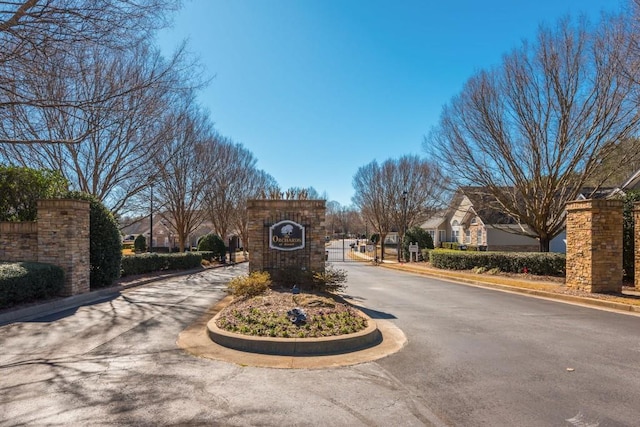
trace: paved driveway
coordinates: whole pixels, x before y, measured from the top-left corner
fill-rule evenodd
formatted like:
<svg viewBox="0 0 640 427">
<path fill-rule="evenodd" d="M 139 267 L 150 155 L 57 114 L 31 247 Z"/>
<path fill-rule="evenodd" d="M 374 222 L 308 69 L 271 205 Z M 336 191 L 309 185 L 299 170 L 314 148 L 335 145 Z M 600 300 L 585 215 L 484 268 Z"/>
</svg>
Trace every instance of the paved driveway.
<svg viewBox="0 0 640 427">
<path fill-rule="evenodd" d="M 375 317 L 387 319 L 403 329 L 410 343 L 400 352 L 376 361 L 343 368 L 294 370 L 249 367 L 185 355 L 175 344 L 177 335 L 224 295 L 224 285 L 230 277 L 246 271 L 246 264 L 171 279 L 127 291 L 113 299 L 35 321 L 0 327 L 0 425 L 339 425 L 343 426 L 432 425 L 605 426 L 638 425 L 640 394 L 640 318 L 438 281 L 366 265 L 349 265 L 349 294 Z"/>
</svg>

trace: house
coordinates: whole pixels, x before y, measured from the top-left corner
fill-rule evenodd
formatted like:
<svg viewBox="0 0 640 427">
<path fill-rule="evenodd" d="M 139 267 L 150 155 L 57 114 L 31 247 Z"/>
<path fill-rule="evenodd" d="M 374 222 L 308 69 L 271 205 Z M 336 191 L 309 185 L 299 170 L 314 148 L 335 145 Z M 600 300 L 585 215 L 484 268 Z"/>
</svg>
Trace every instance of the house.
<svg viewBox="0 0 640 427">
<path fill-rule="evenodd" d="M 539 250 L 539 241 L 535 238 L 523 235 L 527 230 L 527 226 L 520 224 L 512 217 L 501 211 L 489 194 L 480 191 L 481 187 L 461 187 L 456 192 L 448 208 L 438 212 L 421 226 L 431 235 L 435 247 L 444 247 L 448 242 L 475 248 L 479 250 L 504 251 L 518 251 L 531 252 Z M 564 234 L 560 234 L 550 244 L 550 251 L 555 252 L 565 252 Z"/>
<path fill-rule="evenodd" d="M 621 185 L 620 190 L 624 192 L 626 190 L 640 190 L 640 169 L 638 169 L 626 182 Z"/>
<path fill-rule="evenodd" d="M 527 226 L 519 223 L 513 218 L 501 211 L 494 198 L 483 191 L 481 187 L 461 187 L 456 192 L 448 208 L 438 212 L 425 222 L 422 226 L 432 237 L 435 247 L 442 247 L 444 243 L 455 243 L 475 247 L 481 250 L 504 251 L 539 251 L 539 244 L 537 239 L 523 235 L 527 230 Z M 577 199 L 619 197 L 629 190 L 640 190 L 640 169 L 635 172 L 621 185 L 615 188 L 584 188 Z M 550 242 L 550 252 L 566 253 L 566 232 L 564 230 Z"/>
</svg>

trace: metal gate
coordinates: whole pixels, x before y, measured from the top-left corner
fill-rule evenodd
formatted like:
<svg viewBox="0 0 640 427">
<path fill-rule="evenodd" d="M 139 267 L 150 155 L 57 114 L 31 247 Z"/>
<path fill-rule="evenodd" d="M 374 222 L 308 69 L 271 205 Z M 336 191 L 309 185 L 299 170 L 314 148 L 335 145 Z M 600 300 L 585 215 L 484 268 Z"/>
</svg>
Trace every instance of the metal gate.
<svg viewBox="0 0 640 427">
<path fill-rule="evenodd" d="M 376 256 L 376 246 L 363 240 L 344 238 L 346 239 L 333 239 L 326 242 L 326 260 L 329 262 L 370 262 L 374 260 Z"/>
</svg>

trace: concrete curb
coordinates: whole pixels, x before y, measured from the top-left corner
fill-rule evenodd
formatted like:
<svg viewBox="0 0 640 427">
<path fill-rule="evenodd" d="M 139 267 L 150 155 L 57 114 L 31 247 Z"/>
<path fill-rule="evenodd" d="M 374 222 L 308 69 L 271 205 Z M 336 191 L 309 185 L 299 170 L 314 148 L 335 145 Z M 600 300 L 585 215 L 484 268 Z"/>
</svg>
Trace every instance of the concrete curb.
<svg viewBox="0 0 640 427">
<path fill-rule="evenodd" d="M 184 351 L 192 356 L 235 364 L 239 366 L 250 366 L 281 369 L 317 369 L 336 368 L 370 362 L 383 358 L 398 352 L 407 345 L 407 339 L 403 332 L 393 322 L 379 318 L 376 323 L 381 336 L 381 343 L 358 351 L 339 354 L 315 356 L 290 356 L 272 355 L 253 353 L 235 350 L 215 343 L 208 334 L 207 323 L 231 301 L 232 297 L 228 296 L 212 306 L 196 321 L 179 334 L 176 344 Z"/>
<path fill-rule="evenodd" d="M 205 268 L 192 269 L 145 277 L 105 288 L 74 296 L 60 298 L 30 305 L 26 307 L 14 309 L 9 309 L 4 312 L 0 312 L 0 326 L 16 322 L 23 322 L 77 308 L 81 306 L 93 304 L 115 298 L 120 295 L 121 291 L 132 288 L 171 278 L 193 274 L 205 271 L 209 269 L 221 268 L 238 264 L 240 263 L 229 263 Z"/>
<path fill-rule="evenodd" d="M 362 350 L 380 344 L 382 337 L 375 321 L 358 310 L 361 316 L 367 319 L 368 325 L 364 330 L 351 334 L 330 337 L 310 338 L 279 338 L 242 335 L 223 330 L 217 327 L 216 322 L 220 315 L 219 313 L 207 323 L 207 334 L 213 342 L 228 348 L 240 351 L 269 355 L 292 356 L 319 356 L 341 354 Z"/>
<path fill-rule="evenodd" d="M 516 279 L 512 279 L 492 278 L 492 281 L 482 280 L 467 277 L 460 273 L 436 272 L 418 268 L 405 267 L 394 264 L 385 264 L 384 267 L 387 268 L 441 279 L 458 283 L 466 284 L 485 288 L 530 295 L 565 302 L 586 305 L 620 311 L 634 313 L 640 313 L 640 306 L 629 304 L 592 298 L 557 293 L 536 289 L 532 289 L 509 285 L 509 282 L 514 283 L 524 283 L 524 281 Z"/>
</svg>

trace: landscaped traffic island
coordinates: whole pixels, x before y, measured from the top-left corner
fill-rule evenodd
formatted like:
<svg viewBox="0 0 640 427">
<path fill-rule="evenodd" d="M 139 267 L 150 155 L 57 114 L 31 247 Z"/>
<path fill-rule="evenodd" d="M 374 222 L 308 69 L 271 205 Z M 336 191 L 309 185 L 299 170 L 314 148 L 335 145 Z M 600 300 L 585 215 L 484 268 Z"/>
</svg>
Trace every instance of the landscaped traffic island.
<svg viewBox="0 0 640 427">
<path fill-rule="evenodd" d="M 209 337 L 218 344 L 237 350 L 263 354 L 288 355 L 323 355 L 344 353 L 361 350 L 380 343 L 381 336 L 374 321 L 360 311 L 333 295 L 314 292 L 293 293 L 291 289 L 270 289 L 262 294 L 250 297 L 237 298 L 215 316 L 207 325 Z"/>
</svg>

